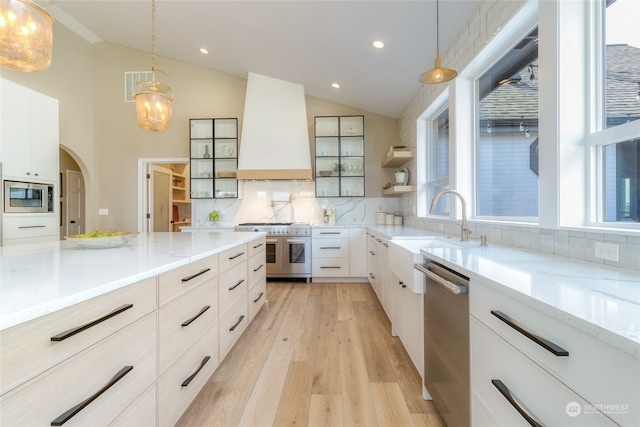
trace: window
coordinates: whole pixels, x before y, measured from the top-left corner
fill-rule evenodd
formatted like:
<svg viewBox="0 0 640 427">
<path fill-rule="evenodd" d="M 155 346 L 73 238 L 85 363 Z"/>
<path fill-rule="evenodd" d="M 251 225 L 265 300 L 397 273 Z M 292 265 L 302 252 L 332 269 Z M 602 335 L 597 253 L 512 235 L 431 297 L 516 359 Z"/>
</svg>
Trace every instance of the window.
<svg viewBox="0 0 640 427">
<path fill-rule="evenodd" d="M 538 216 L 538 78 L 539 72 L 537 40 L 537 29 L 535 29 L 508 52 L 478 80 L 478 132 L 475 149 L 476 169 L 476 217 L 519 218 L 530 221 Z"/>
<path fill-rule="evenodd" d="M 431 121 L 430 132 L 427 139 L 427 173 L 428 177 L 427 182 L 427 201 L 429 205 L 426 209 L 429 209 L 431 201 L 437 192 L 445 188 L 449 185 L 449 109 L 447 108 L 437 114 Z M 448 214 L 447 202 L 448 198 L 437 204 L 435 215 L 444 215 Z"/>
<path fill-rule="evenodd" d="M 596 68 L 596 73 L 602 76 L 600 87 L 603 103 L 594 107 L 601 112 L 589 141 L 596 159 L 597 194 L 595 198 L 597 207 L 595 221 L 608 224 L 617 223 L 640 222 L 640 126 L 637 121 L 640 117 L 640 33 L 637 29 L 637 17 L 640 13 L 640 3 L 635 0 L 606 0 L 601 3 L 602 17 L 599 27 L 594 30 L 600 34 L 602 42 L 600 55 L 603 59 L 601 68 Z"/>
</svg>

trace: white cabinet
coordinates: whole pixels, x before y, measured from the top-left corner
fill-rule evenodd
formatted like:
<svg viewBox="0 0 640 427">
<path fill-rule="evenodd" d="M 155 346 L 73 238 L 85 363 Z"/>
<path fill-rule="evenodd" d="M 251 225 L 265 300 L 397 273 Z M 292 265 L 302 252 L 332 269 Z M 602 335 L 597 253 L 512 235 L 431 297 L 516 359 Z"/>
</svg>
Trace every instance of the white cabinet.
<svg viewBox="0 0 640 427">
<path fill-rule="evenodd" d="M 59 159 L 58 122 L 58 101 L 55 99 L 5 79 L 0 79 L 0 91 L 2 95 L 0 102 L 0 118 L 1 122 L 0 131 L 0 160 L 3 164 L 3 175 L 7 177 L 24 179 L 37 182 L 41 181 L 58 183 Z"/>
<path fill-rule="evenodd" d="M 391 278 L 390 270 L 388 267 L 388 245 L 389 239 L 376 231 L 369 229 L 367 241 L 367 262 L 368 278 L 373 287 L 375 292 L 387 315 L 391 320 L 392 293 L 389 285 Z"/>
<path fill-rule="evenodd" d="M 57 240 L 59 239 L 59 220 L 57 214 L 32 214 L 6 214 L 2 217 L 3 235 L 3 245 L 6 246 Z"/>
<path fill-rule="evenodd" d="M 349 228 L 349 267 L 350 277 L 355 278 L 363 278 L 367 277 L 367 238 L 366 229 L 362 227 Z"/>
<path fill-rule="evenodd" d="M 412 272 L 408 271 L 399 276 L 394 272 L 390 273 L 390 287 L 392 294 L 392 315 L 391 319 L 392 325 L 392 334 L 398 336 L 401 340 L 415 367 L 422 377 L 424 376 L 424 347 L 423 294 L 413 293 L 409 287 L 407 277 L 411 280 L 412 276 Z"/>
<path fill-rule="evenodd" d="M 376 256 L 377 249 L 376 240 L 376 234 L 371 231 L 367 231 L 367 278 L 369 282 L 373 288 L 380 302 L 382 302 L 382 297 L 379 286 L 379 282 L 377 279 L 377 270 L 378 260 Z"/>
<path fill-rule="evenodd" d="M 248 299 L 248 309 L 249 317 L 248 322 L 250 323 L 258 312 L 266 302 L 266 239 L 264 237 L 253 241 L 248 244 L 249 253 L 248 268 L 248 280 L 249 284 Z"/>
<path fill-rule="evenodd" d="M 623 405 L 615 410 L 607 412 L 606 416 L 621 425 L 640 426 L 640 390 L 637 385 L 640 374 L 640 364 L 639 360 L 573 328 L 568 324 L 541 312 L 480 281 L 473 281 L 470 285 L 470 309 L 472 324 L 476 324 L 471 334 L 472 389 L 487 406 L 493 409 L 492 400 L 497 390 L 488 380 L 497 378 L 498 373 L 507 379 L 502 382 L 540 417 L 543 423 L 551 425 L 569 424 L 575 420 L 578 425 L 601 424 L 607 425 L 608 421 L 598 413 L 588 414 L 594 406 L 612 404 Z M 535 374 L 551 386 L 530 386 L 532 380 L 524 376 L 526 363 L 539 367 Z M 568 417 L 564 407 L 571 402 L 577 402 L 582 413 L 575 417 Z M 546 412 L 558 409 L 553 407 L 550 397 L 555 389 L 566 391 L 567 395 L 560 400 L 554 401 L 555 406 L 562 405 L 557 412 Z M 514 354 L 526 360 L 521 364 L 511 360 Z M 491 360 L 499 360 L 499 372 L 488 369 L 495 367 Z M 540 407 L 529 400 L 548 404 L 549 408 Z M 529 389 L 537 393 L 526 398 Z"/>
<path fill-rule="evenodd" d="M 219 254 L 220 266 L 219 291 L 219 360 L 222 361 L 249 324 L 248 287 L 248 269 L 249 247 L 246 243 L 224 251 Z"/>
</svg>

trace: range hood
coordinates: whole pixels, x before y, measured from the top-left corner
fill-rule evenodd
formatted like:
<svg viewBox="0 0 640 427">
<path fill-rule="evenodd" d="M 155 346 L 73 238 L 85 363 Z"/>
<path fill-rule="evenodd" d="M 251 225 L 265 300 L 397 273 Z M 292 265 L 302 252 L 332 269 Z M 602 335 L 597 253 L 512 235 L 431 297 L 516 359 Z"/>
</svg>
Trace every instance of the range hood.
<svg viewBox="0 0 640 427">
<path fill-rule="evenodd" d="M 304 90 L 302 85 L 249 72 L 248 78 L 243 122 L 239 153 L 237 177 L 242 180 L 312 180 L 311 158 L 309 144 L 309 135 Z"/>
</svg>

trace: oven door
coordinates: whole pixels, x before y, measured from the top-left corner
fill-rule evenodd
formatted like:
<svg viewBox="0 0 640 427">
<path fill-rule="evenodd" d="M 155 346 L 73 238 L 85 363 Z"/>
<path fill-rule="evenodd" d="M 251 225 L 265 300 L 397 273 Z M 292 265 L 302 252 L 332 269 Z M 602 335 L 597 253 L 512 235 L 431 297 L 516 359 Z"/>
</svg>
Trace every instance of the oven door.
<svg viewBox="0 0 640 427">
<path fill-rule="evenodd" d="M 290 275 L 311 275 L 311 237 L 283 237 L 283 273 Z"/>
<path fill-rule="evenodd" d="M 53 185 L 25 182 L 19 182 L 6 180 L 4 183 L 4 212 L 9 213 L 44 213 L 53 212 Z"/>
<path fill-rule="evenodd" d="M 283 258 L 282 253 L 282 238 L 278 237 L 266 237 L 266 262 L 267 268 L 266 270 L 267 276 L 277 277 L 278 274 L 282 273 Z"/>
</svg>

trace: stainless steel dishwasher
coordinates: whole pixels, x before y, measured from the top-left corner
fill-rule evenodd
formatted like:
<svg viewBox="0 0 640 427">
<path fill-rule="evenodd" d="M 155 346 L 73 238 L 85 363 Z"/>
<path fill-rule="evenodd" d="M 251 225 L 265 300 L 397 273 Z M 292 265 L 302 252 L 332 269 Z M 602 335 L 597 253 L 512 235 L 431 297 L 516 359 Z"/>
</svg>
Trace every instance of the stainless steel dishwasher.
<svg viewBox="0 0 640 427">
<path fill-rule="evenodd" d="M 435 405 L 448 427 L 470 427 L 469 328 L 469 314 L 468 291 L 469 278 L 424 256 L 423 263 L 413 266 L 425 275 L 424 314 L 424 384 L 431 396 Z"/>
</svg>

